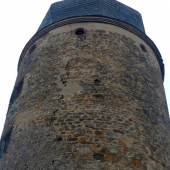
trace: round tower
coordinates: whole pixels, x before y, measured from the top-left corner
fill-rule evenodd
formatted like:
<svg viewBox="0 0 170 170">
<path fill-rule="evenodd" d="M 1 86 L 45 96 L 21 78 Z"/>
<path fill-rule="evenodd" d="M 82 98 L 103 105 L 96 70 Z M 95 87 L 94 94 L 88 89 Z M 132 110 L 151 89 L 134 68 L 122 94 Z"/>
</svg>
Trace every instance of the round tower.
<svg viewBox="0 0 170 170">
<path fill-rule="evenodd" d="M 47 14 L 35 35 L 30 40 L 26 45 L 21 54 L 18 66 L 18 74 L 13 92 L 11 98 L 4 128 L 0 144 L 0 169 L 5 170 L 84 170 L 170 170 L 170 123 L 163 84 L 164 74 L 164 67 L 160 53 L 154 43 L 149 39 L 145 33 L 141 15 L 136 11 L 114 0 L 66 0 L 52 4 Z"/>
</svg>

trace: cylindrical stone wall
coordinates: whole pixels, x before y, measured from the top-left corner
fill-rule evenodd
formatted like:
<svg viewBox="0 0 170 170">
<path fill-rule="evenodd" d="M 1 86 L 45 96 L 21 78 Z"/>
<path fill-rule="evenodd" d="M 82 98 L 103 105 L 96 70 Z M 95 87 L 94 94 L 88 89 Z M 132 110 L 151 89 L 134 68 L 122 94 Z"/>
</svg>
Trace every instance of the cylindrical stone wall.
<svg viewBox="0 0 170 170">
<path fill-rule="evenodd" d="M 55 28 L 38 39 L 29 49 L 21 61 L 14 91 L 11 100 L 4 130 L 1 141 L 0 166 L 1 170 L 93 170 L 170 170 L 170 125 L 160 68 L 154 52 L 144 41 L 134 34 L 122 28 L 110 24 L 86 22 L 71 24 Z"/>
</svg>

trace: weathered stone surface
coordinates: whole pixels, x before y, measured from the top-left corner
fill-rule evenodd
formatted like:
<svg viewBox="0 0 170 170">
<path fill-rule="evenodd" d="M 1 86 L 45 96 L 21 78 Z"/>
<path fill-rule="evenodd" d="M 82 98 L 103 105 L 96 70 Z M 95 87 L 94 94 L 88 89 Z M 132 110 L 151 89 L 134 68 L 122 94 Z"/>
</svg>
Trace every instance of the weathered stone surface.
<svg viewBox="0 0 170 170">
<path fill-rule="evenodd" d="M 153 52 L 149 46 L 142 40 L 133 34 L 121 28 L 112 25 L 99 23 L 82 23 L 80 24 L 73 24 L 57 28 L 51 31 L 38 40 L 25 55 L 20 66 L 19 72 L 16 83 L 17 91 L 12 99 L 8 113 L 4 132 L 1 140 L 0 169 L 7 170 L 39 169 L 50 170 L 150 170 L 170 170 L 170 126 L 168 113 L 159 65 Z M 84 31 L 80 34 L 76 34 L 76 30 L 83 27 Z"/>
</svg>

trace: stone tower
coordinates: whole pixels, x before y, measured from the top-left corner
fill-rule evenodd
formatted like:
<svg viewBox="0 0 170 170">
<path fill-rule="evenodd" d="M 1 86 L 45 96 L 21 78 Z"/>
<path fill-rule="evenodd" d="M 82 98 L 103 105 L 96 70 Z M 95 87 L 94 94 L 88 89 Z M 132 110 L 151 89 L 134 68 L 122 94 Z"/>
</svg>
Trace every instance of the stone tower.
<svg viewBox="0 0 170 170">
<path fill-rule="evenodd" d="M 164 66 L 159 51 L 153 42 L 146 36 L 143 25 L 141 15 L 136 11 L 114 0 L 66 0 L 52 4 L 46 16 L 37 32 L 26 45 L 21 55 L 18 67 L 18 74 L 10 102 L 3 133 L 1 138 L 0 149 L 0 170 L 170 170 L 170 123 L 163 85 L 164 71 Z"/>
</svg>

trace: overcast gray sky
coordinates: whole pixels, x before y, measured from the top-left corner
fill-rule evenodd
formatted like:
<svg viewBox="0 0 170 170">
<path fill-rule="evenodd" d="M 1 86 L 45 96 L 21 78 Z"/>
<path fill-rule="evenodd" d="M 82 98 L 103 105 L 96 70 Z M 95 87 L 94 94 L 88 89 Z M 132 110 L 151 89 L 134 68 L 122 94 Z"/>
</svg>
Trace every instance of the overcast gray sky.
<svg viewBox="0 0 170 170">
<path fill-rule="evenodd" d="M 0 61 L 0 134 L 1 134 L 7 110 L 10 97 L 14 84 L 16 78 L 17 70 L 17 65 L 20 54 L 25 45 L 37 30 L 51 3 L 57 2 L 53 0 L 15 0 L 11 1 L 7 0 L 6 1 L 0 0 L 0 19 L 1 23 L 0 32 L 0 52 L 1 56 Z M 170 106 L 170 55 L 170 48 L 169 44 L 170 34 L 170 0 L 118 0 L 121 2 L 139 11 L 142 15 L 144 22 L 146 33 L 155 43 L 159 49 L 162 55 L 165 65 L 165 82 L 164 82 L 169 108 Z"/>
</svg>

